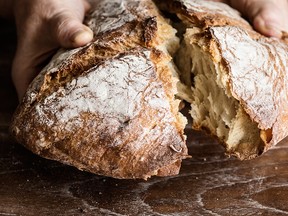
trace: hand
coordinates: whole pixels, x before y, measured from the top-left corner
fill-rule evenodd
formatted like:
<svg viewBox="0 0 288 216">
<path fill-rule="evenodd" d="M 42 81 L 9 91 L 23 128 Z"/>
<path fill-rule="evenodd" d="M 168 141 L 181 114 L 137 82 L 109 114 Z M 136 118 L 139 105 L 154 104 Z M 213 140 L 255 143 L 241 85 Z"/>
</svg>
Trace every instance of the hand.
<svg viewBox="0 0 288 216">
<path fill-rule="evenodd" d="M 41 69 L 54 52 L 60 47 L 71 48 L 82 46 L 90 42 L 93 37 L 93 32 L 86 26 L 82 24 L 85 14 L 90 8 L 89 3 L 85 0 L 23 0 L 19 1 L 15 1 L 14 9 L 18 38 L 18 42 L 17 49 L 12 68 L 12 78 L 16 88 L 19 99 L 22 99 L 28 86 L 35 76 L 39 73 Z"/>
<path fill-rule="evenodd" d="M 241 12 L 244 16 L 248 18 L 253 25 L 256 30 L 261 33 L 267 36 L 281 38 L 283 31 L 288 33 L 288 0 L 213 0 L 216 1 L 220 1 L 226 3 L 230 5 Z"/>
</svg>

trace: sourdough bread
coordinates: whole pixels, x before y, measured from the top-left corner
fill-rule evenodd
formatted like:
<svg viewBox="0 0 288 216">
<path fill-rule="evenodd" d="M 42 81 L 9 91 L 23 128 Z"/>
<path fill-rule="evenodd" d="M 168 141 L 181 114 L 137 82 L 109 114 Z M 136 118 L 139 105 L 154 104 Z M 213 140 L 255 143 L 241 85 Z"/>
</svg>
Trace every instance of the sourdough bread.
<svg viewBox="0 0 288 216">
<path fill-rule="evenodd" d="M 178 112 L 179 100 L 175 99 L 177 80 L 170 54 L 174 53 L 179 45 L 179 41 L 175 34 L 176 32 L 160 14 L 158 10 L 152 2 L 147 0 L 105 0 L 94 3 L 94 9 L 84 22 L 94 31 L 95 37 L 93 42 L 84 47 L 71 50 L 60 50 L 46 67 L 40 73 L 31 84 L 14 117 L 12 125 L 12 131 L 18 141 L 34 152 L 44 157 L 75 166 L 79 169 L 117 178 L 141 178 L 146 179 L 153 175 L 164 176 L 178 174 L 182 159 L 187 157 L 187 149 L 183 132 L 186 122 L 185 118 Z"/>
<path fill-rule="evenodd" d="M 264 37 L 253 30 L 249 23 L 243 19 L 239 13 L 225 4 L 200 0 L 155 0 L 156 4 L 172 19 L 172 23 L 162 16 L 155 4 L 150 0 L 102 0 L 93 2 L 93 9 L 84 22 L 95 32 L 93 42 L 81 48 L 69 50 L 60 50 L 34 80 L 31 84 L 22 102 L 16 110 L 11 127 L 12 132 L 18 141 L 38 155 L 65 163 L 93 173 L 119 178 L 141 178 L 146 179 L 154 175 L 165 176 L 178 174 L 182 159 L 189 157 L 183 132 L 187 120 L 179 113 L 179 97 L 191 104 L 191 113 L 193 120 L 193 128 L 207 131 L 218 138 L 225 147 L 228 155 L 234 155 L 241 159 L 250 159 L 260 155 L 287 136 L 288 119 L 287 84 L 288 46 L 282 41 Z M 177 37 L 173 26 L 178 29 Z"/>
<path fill-rule="evenodd" d="M 181 45 L 175 58 L 181 74 L 181 80 L 192 89 L 191 113 L 193 120 L 193 128 L 198 129 L 203 129 L 215 136 L 224 144 L 228 155 L 234 155 L 241 159 L 250 159 L 260 155 L 287 136 L 288 119 L 287 84 L 286 78 L 288 61 L 288 46 L 282 41 L 265 37 L 254 31 L 238 12 L 224 4 L 216 2 L 189 0 L 171 0 L 161 7 L 167 9 L 172 13 L 176 13 L 178 17 L 184 24 L 185 31 Z"/>
</svg>

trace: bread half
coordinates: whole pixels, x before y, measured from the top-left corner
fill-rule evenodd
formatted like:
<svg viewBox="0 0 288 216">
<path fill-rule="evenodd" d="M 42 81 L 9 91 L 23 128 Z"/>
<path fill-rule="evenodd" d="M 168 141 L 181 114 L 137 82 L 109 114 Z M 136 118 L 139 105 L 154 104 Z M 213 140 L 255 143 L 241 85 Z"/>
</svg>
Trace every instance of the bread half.
<svg viewBox="0 0 288 216">
<path fill-rule="evenodd" d="M 191 112 L 194 128 L 204 130 L 219 138 L 224 145 L 228 155 L 234 155 L 241 159 L 250 159 L 260 155 L 288 135 L 288 103 L 287 97 L 288 87 L 287 82 L 288 46 L 282 41 L 265 37 L 255 32 L 237 11 L 221 3 L 191 0 L 171 0 L 161 7 L 177 15 L 184 25 L 185 31 L 180 48 L 175 58 L 181 74 L 181 81 L 192 89 Z"/>
<path fill-rule="evenodd" d="M 139 178 L 146 179 L 152 176 L 166 176 L 178 174 L 182 159 L 189 157 L 185 141 L 184 128 L 187 120 L 179 113 L 179 100 L 175 99 L 175 95 L 191 103 L 191 112 L 194 129 L 204 130 L 217 137 L 225 147 L 228 155 L 234 155 L 241 159 L 250 159 L 260 155 L 287 136 L 288 118 L 288 88 L 287 84 L 288 46 L 282 41 L 264 37 L 253 30 L 249 23 L 242 19 L 239 13 L 225 4 L 200 0 L 155 0 L 156 4 L 173 20 L 173 26 L 178 29 L 178 35 L 169 21 L 164 18 L 151 0 L 102 0 L 93 2 L 93 10 L 85 22 L 94 32 L 93 42 L 81 48 L 70 50 L 60 50 L 34 80 L 31 84 L 13 119 L 11 130 L 17 140 L 38 155 L 65 163 L 90 172 L 111 177 L 130 179 Z"/>
<path fill-rule="evenodd" d="M 94 11 L 87 17 L 86 22 L 94 32 L 95 36 L 93 42 L 84 47 L 71 50 L 62 50 L 57 53 L 52 60 L 41 72 L 31 84 L 22 102 L 16 111 L 12 125 L 12 131 L 18 141 L 38 155 L 65 163 L 90 172 L 111 177 L 130 179 L 139 178 L 146 179 L 153 175 L 166 176 L 178 174 L 182 160 L 188 156 L 183 131 L 187 120 L 178 112 L 179 100 L 175 99 L 177 80 L 170 54 L 174 53 L 179 45 L 179 41 L 175 34 L 176 32 L 160 14 L 157 8 L 150 0 L 130 0 L 120 1 L 103 0 L 97 2 L 93 5 Z"/>
</svg>

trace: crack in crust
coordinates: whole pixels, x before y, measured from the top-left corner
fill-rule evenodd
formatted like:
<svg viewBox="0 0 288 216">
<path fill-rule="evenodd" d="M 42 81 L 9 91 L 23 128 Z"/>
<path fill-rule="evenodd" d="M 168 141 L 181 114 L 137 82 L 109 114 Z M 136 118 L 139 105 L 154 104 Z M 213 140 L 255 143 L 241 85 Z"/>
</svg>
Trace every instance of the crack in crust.
<svg viewBox="0 0 288 216">
<path fill-rule="evenodd" d="M 94 173 L 119 178 L 141 178 L 146 179 L 153 175 L 164 176 L 178 174 L 182 159 L 189 157 L 183 132 L 187 120 L 179 112 L 179 100 L 175 99 L 175 94 L 192 104 L 193 128 L 203 129 L 218 137 L 226 148 L 227 154 L 236 156 L 241 159 L 249 159 L 258 156 L 287 136 L 288 109 L 287 82 L 288 49 L 286 44 L 281 41 L 266 38 L 254 31 L 238 12 L 224 4 L 193 0 L 155 0 L 158 6 L 167 12 L 178 16 L 177 27 L 182 40 L 181 45 L 170 22 L 160 14 L 156 6 L 149 0 L 103 0 L 93 2 L 94 11 L 84 21 L 94 32 L 95 36 L 92 43 L 80 48 L 71 50 L 59 50 L 52 60 L 40 73 L 31 84 L 22 102 L 15 113 L 11 129 L 18 141 L 34 152 L 44 157 L 60 161 Z M 182 83 L 178 82 L 178 70 Z M 178 66 L 173 65 L 172 56 Z"/>
<path fill-rule="evenodd" d="M 160 14 L 158 10 L 152 2 L 147 0 L 115 0 L 111 1 L 106 0 L 97 2 L 95 9 L 87 18 L 85 22 L 93 29 L 95 36 L 93 42 L 81 48 L 70 50 L 60 50 L 32 83 L 22 103 L 16 112 L 12 126 L 12 130 L 18 141 L 34 152 L 44 157 L 60 161 L 94 173 L 119 178 L 141 178 L 146 179 L 153 175 L 165 176 L 178 174 L 182 160 L 188 156 L 183 133 L 186 121 L 178 111 L 179 100 L 175 100 L 177 77 L 173 77 L 173 70 L 170 53 L 173 53 L 179 42 L 175 35 L 176 32 Z M 170 149 L 172 144 L 177 151 Z"/>
</svg>

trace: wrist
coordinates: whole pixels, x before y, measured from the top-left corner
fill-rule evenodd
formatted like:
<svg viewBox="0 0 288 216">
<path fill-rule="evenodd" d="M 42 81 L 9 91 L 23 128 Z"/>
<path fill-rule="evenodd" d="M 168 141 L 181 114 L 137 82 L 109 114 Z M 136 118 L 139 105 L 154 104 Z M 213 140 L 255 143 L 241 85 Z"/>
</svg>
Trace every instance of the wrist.
<svg viewBox="0 0 288 216">
<path fill-rule="evenodd" d="M 8 19 L 12 19 L 14 17 L 13 8 L 14 4 L 14 0 L 0 0 L 0 17 Z"/>
</svg>

